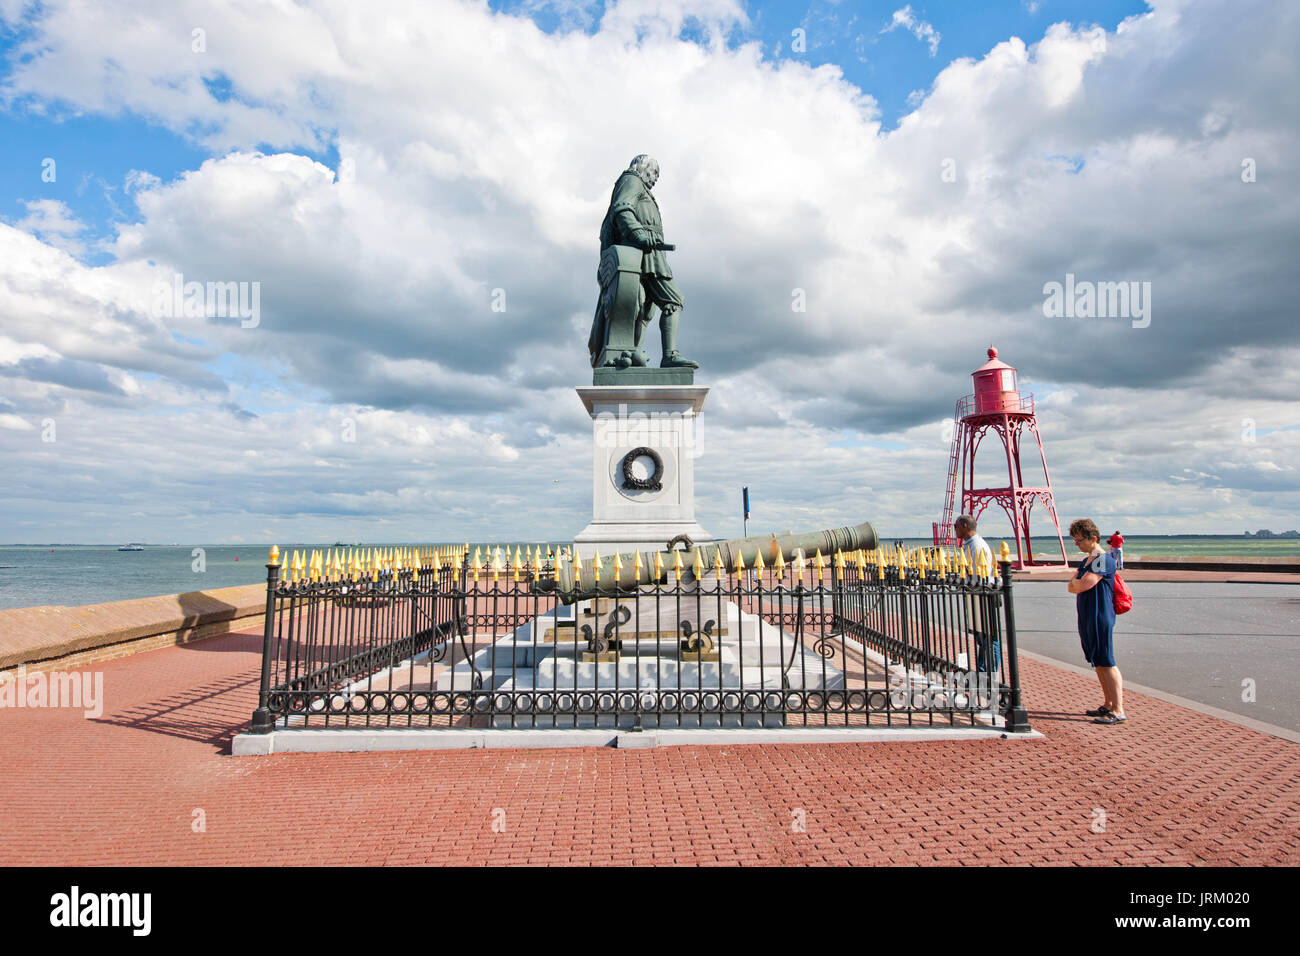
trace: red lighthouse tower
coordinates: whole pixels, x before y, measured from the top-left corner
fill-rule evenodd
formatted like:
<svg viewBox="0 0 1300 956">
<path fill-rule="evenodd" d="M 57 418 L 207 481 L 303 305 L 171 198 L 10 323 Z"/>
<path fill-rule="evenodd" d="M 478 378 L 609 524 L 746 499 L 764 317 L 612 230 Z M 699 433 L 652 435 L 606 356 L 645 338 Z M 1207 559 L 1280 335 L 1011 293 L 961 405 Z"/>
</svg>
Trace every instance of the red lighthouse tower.
<svg viewBox="0 0 1300 956">
<path fill-rule="evenodd" d="M 973 372 L 974 393 L 957 401 L 954 418 L 956 425 L 950 457 L 943 521 L 933 526 L 935 545 L 950 545 L 953 535 L 952 524 L 955 514 L 966 513 L 978 518 L 991 502 L 1005 509 L 1011 521 L 1019 568 L 1035 563 L 1030 541 L 1029 516 L 1034 503 L 1042 501 L 1057 534 L 1062 563 L 1068 563 L 1041 439 L 1037 426 L 1033 394 L 1017 390 L 1015 368 L 997 359 L 997 348 L 990 347 L 987 353 L 989 361 Z M 1003 446 L 1008 479 L 1007 486 L 976 488 L 975 483 L 975 457 L 982 440 L 990 433 L 997 435 Z M 1026 430 L 1037 444 L 1043 470 L 1044 486 L 1027 486 L 1023 480 L 1021 462 L 1021 439 Z M 960 499 L 956 496 L 960 477 Z M 954 511 L 959 501 L 961 511 Z"/>
</svg>

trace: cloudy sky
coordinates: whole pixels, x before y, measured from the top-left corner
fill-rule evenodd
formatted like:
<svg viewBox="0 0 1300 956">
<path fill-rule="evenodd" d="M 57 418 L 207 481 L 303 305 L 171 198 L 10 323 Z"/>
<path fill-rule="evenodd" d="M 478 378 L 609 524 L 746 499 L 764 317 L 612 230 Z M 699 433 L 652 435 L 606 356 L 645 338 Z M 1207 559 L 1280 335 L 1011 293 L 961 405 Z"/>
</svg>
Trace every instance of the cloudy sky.
<svg viewBox="0 0 1300 956">
<path fill-rule="evenodd" d="M 799 530 L 871 520 L 887 536 L 924 534 L 941 512 L 952 409 L 993 343 L 1035 394 L 1061 517 L 1089 516 L 1130 533 L 1224 532 L 1300 526 L 1300 346 L 1295 269 L 1300 242 L 1300 6 L 1285 0 L 1095 0 L 755 3 L 740 0 L 245 2 L 0 3 L 0 542 L 565 539 L 590 520 L 591 425 L 572 388 L 591 382 L 585 344 L 596 293 L 597 234 L 614 179 L 635 153 L 655 154 L 664 172 L 656 189 L 685 301 L 680 343 L 709 387 L 697 469 L 699 521 L 719 536 L 740 533 L 739 488 L 751 486 L 753 531 Z M 1150 318 L 1046 316 L 1045 284 L 1075 282 L 1149 282 Z M 188 314 L 158 290 L 178 281 L 245 283 L 245 315 Z M 989 513 L 986 533 L 1002 534 L 1006 518 Z"/>
</svg>

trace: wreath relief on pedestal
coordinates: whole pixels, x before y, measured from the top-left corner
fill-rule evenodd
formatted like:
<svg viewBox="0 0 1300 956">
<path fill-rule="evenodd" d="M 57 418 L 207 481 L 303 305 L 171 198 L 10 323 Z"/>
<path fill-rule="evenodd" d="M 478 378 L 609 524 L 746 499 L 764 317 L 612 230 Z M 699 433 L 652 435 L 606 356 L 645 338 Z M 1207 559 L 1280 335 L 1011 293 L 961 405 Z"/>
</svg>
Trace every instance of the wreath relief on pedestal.
<svg viewBox="0 0 1300 956">
<path fill-rule="evenodd" d="M 638 447 L 630 451 L 623 457 L 621 465 L 624 488 L 630 490 L 644 490 L 657 491 L 661 490 L 661 481 L 663 474 L 663 462 L 661 457 L 654 449 L 647 447 Z M 649 457 L 653 463 L 653 472 L 648 478 L 637 478 L 632 471 L 632 464 L 640 457 Z"/>
</svg>

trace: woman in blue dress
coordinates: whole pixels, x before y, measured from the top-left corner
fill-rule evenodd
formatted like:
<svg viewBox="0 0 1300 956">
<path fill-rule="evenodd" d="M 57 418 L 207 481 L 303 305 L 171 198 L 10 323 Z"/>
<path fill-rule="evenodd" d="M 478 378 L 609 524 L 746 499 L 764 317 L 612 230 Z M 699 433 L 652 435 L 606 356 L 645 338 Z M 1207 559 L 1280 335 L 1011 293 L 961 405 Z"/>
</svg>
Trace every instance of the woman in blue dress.
<svg viewBox="0 0 1300 956">
<path fill-rule="evenodd" d="M 1079 564 L 1075 577 L 1068 582 L 1068 591 L 1076 596 L 1077 618 L 1081 645 L 1085 658 L 1095 671 L 1105 699 L 1100 707 L 1086 712 L 1098 724 L 1113 725 L 1125 722 L 1122 693 L 1122 678 L 1114 659 L 1113 636 L 1115 621 L 1113 594 L 1116 568 L 1114 559 L 1101 546 L 1099 529 L 1091 519 L 1078 519 L 1070 525 L 1069 532 L 1075 544 L 1086 556 Z"/>
</svg>

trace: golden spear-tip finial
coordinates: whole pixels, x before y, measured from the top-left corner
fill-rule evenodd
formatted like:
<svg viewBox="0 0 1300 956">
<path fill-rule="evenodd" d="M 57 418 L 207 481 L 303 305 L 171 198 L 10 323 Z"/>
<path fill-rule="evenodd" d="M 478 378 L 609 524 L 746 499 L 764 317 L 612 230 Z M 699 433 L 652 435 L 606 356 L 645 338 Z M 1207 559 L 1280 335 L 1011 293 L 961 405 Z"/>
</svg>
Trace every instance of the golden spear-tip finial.
<svg viewBox="0 0 1300 956">
<path fill-rule="evenodd" d="M 805 557 L 802 547 L 795 552 L 795 557 L 793 565 L 796 578 L 801 582 L 805 572 Z"/>
<path fill-rule="evenodd" d="M 638 547 L 634 552 L 633 571 L 634 579 L 639 582 L 643 566 L 641 558 L 641 551 Z"/>
<path fill-rule="evenodd" d="M 713 569 L 720 581 L 725 577 L 726 570 L 721 557 L 721 550 L 715 546 L 714 551 L 714 560 Z"/>
<path fill-rule="evenodd" d="M 760 577 L 760 585 L 761 583 L 761 575 L 766 567 L 761 549 L 756 551 L 756 554 L 753 568 Z"/>
<path fill-rule="evenodd" d="M 594 581 L 597 586 L 599 586 L 601 566 L 601 560 L 598 548 L 594 549 L 592 561 Z"/>
<path fill-rule="evenodd" d="M 778 579 L 784 578 L 786 563 L 782 550 L 777 548 L 775 559 L 772 566 Z"/>
<path fill-rule="evenodd" d="M 616 549 L 613 559 L 612 569 L 614 578 L 614 583 L 617 587 L 621 580 L 622 564 L 620 555 Z"/>
<path fill-rule="evenodd" d="M 654 556 L 654 561 L 653 570 L 656 583 L 663 581 L 664 577 L 664 569 L 662 559 L 662 552 L 656 550 Z"/>
<path fill-rule="evenodd" d="M 815 552 L 814 565 L 817 572 L 817 580 L 822 581 L 824 577 L 825 560 L 819 547 Z"/>
<path fill-rule="evenodd" d="M 680 549 L 673 550 L 673 568 L 676 581 L 680 585 L 683 568 Z"/>
<path fill-rule="evenodd" d="M 268 564 L 278 566 L 280 561 L 280 552 L 278 546 L 273 544 L 270 550 L 268 558 Z"/>
<path fill-rule="evenodd" d="M 736 562 L 734 572 L 739 578 L 745 572 L 745 566 L 742 549 L 737 548 L 736 557 Z"/>
<path fill-rule="evenodd" d="M 704 575 L 704 567 L 700 547 L 694 548 L 694 557 L 692 569 L 695 579 L 698 581 L 702 579 Z"/>
<path fill-rule="evenodd" d="M 1000 545 L 1000 551 L 999 556 L 1001 561 L 1006 562 L 1010 560 L 1010 551 L 1007 543 L 1004 539 Z"/>
</svg>

